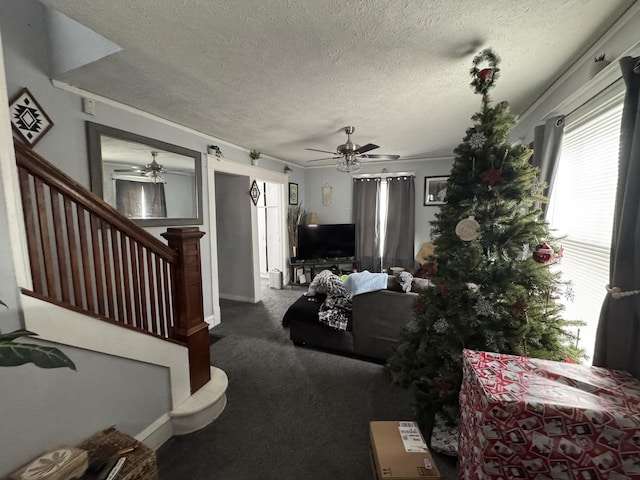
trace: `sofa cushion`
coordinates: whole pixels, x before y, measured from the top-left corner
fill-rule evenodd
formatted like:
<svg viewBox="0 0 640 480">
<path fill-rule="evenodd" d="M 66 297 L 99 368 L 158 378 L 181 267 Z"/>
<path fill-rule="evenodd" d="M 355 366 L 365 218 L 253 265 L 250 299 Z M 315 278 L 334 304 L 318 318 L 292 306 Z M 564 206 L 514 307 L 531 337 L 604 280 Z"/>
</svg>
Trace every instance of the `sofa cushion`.
<svg viewBox="0 0 640 480">
<path fill-rule="evenodd" d="M 403 292 L 402 286 L 400 284 L 397 280 L 397 277 L 394 275 L 388 275 L 387 284 L 387 290 L 390 290 L 396 292 Z"/>
<path fill-rule="evenodd" d="M 431 282 L 429 279 L 423 278 L 415 278 L 414 276 L 412 283 L 412 287 L 411 291 L 414 292 L 418 293 L 421 291 L 425 290 L 431 286 Z"/>
</svg>

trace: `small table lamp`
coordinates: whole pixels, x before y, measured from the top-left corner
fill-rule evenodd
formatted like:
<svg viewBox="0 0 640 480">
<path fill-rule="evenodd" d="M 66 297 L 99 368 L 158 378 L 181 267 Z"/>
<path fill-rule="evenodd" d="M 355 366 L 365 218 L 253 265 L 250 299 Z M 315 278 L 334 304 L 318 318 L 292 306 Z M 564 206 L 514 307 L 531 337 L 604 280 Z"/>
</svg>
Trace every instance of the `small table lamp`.
<svg viewBox="0 0 640 480">
<path fill-rule="evenodd" d="M 310 212 L 307 217 L 307 224 L 319 224 L 319 218 L 317 212 Z"/>
</svg>

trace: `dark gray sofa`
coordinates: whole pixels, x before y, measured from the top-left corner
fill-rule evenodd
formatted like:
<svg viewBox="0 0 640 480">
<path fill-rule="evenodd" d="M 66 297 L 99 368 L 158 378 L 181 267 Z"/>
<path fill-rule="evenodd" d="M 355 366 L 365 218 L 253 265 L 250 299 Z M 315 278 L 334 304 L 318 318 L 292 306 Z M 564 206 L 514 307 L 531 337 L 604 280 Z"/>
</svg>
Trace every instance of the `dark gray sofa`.
<svg viewBox="0 0 640 480">
<path fill-rule="evenodd" d="M 413 319 L 413 306 L 418 297 L 418 293 L 387 290 L 374 291 L 353 297 L 352 321 L 348 331 L 339 331 L 317 322 L 317 312 L 324 297 L 320 297 L 315 301 L 303 296 L 291 306 L 283 320 L 283 325 L 290 327 L 290 338 L 295 345 L 306 345 L 360 356 L 384 362 L 390 355 L 397 342 L 401 328 Z M 315 309 L 315 319 L 312 317 Z"/>
</svg>

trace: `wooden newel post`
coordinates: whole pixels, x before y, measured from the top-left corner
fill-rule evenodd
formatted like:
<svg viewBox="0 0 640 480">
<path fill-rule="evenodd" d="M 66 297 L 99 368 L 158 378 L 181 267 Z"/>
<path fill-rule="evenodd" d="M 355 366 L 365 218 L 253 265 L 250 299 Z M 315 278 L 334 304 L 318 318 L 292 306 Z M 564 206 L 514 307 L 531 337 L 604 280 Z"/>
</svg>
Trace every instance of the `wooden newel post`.
<svg viewBox="0 0 640 480">
<path fill-rule="evenodd" d="M 162 235 L 168 242 L 169 247 L 178 253 L 178 261 L 173 274 L 174 281 L 175 339 L 184 342 L 188 347 L 191 393 L 195 392 L 210 380 L 210 360 L 208 326 L 204 319 L 200 243 L 200 239 L 205 233 L 200 231 L 197 227 L 186 227 L 182 228 L 169 228 Z"/>
</svg>

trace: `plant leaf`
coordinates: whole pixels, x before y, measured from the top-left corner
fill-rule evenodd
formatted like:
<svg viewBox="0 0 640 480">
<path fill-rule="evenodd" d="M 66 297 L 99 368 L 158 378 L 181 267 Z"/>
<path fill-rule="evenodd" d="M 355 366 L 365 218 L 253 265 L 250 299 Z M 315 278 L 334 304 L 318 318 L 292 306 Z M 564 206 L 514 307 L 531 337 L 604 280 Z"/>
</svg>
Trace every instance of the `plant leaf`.
<svg viewBox="0 0 640 480">
<path fill-rule="evenodd" d="M 75 364 L 62 352 L 58 348 L 22 343 L 10 342 L 0 342 L 0 366 L 15 366 L 32 363 L 41 368 L 52 368 L 67 367 L 76 370 Z"/>
<path fill-rule="evenodd" d="M 0 334 L 0 343 L 13 341 L 15 339 L 25 336 L 37 336 L 37 334 L 33 332 L 29 331 L 25 329 L 19 329 L 12 332 L 5 334 Z"/>
</svg>

